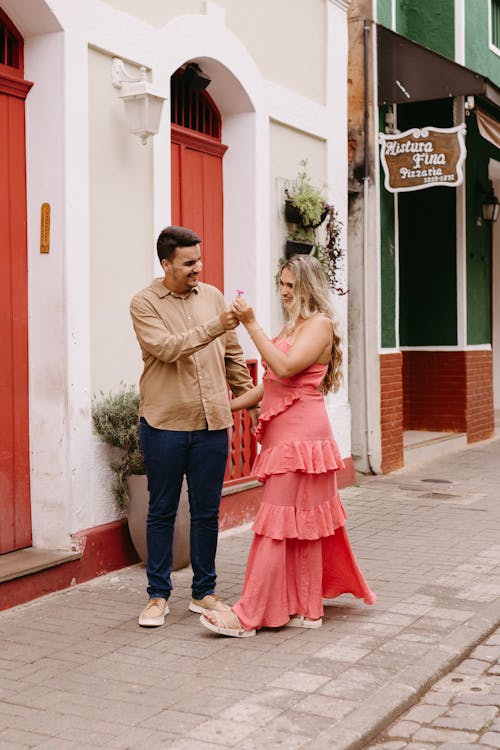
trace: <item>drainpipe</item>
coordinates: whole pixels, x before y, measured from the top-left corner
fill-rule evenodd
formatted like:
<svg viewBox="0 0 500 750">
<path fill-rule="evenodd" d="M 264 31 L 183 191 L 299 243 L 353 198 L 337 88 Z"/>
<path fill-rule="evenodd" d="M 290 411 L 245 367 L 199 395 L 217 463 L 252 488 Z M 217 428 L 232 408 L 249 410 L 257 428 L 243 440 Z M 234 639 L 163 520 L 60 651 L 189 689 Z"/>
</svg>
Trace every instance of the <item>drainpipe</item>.
<svg viewBox="0 0 500 750">
<path fill-rule="evenodd" d="M 371 419 L 369 406 L 370 386 L 370 371 L 368 357 L 368 250 L 369 228 L 368 216 L 369 200 L 369 92 L 368 84 L 369 80 L 369 60 L 368 62 L 370 22 L 366 19 L 363 26 L 364 40 L 364 164 L 363 187 L 363 308 L 364 330 L 364 372 L 365 400 L 366 450 L 369 473 L 375 474 L 372 464 L 371 431 Z"/>
</svg>

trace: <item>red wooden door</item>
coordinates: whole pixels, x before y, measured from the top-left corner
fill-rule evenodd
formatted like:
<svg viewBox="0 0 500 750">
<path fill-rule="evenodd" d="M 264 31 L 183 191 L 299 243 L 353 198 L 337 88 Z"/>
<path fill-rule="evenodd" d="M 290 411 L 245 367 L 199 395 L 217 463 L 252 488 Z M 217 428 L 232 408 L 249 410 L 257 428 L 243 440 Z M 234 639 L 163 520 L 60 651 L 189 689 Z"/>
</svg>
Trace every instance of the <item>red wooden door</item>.
<svg viewBox="0 0 500 750">
<path fill-rule="evenodd" d="M 203 265 L 202 280 L 218 287 L 222 292 L 224 283 L 223 258 L 223 191 L 222 156 L 226 148 L 220 144 L 207 143 L 195 133 L 183 132 L 172 126 L 172 179 L 172 223 L 190 228 L 199 234 L 203 241 L 201 246 Z"/>
<path fill-rule="evenodd" d="M 24 101 L 31 84 L 22 80 L 22 38 L 0 11 L 0 300 L 0 554 L 31 545 L 31 523 L 29 473 L 28 358 L 28 311 L 27 288 L 25 145 Z"/>
<path fill-rule="evenodd" d="M 221 143 L 221 116 L 215 104 L 207 92 L 196 87 L 185 69 L 180 68 L 171 79 L 171 137 L 172 147 L 171 160 L 172 224 L 185 226 L 197 232 L 202 238 L 202 257 L 203 265 L 202 280 L 216 286 L 223 292 L 223 182 L 222 159 L 227 147 Z"/>
</svg>

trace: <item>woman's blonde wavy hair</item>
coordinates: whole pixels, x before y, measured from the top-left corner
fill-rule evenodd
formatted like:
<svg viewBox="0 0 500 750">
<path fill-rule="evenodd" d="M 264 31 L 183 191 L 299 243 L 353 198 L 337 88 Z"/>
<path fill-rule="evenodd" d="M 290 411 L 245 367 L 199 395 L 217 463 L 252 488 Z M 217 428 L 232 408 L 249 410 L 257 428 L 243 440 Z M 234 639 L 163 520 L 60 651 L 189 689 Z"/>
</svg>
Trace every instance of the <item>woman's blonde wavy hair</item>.
<svg viewBox="0 0 500 750">
<path fill-rule="evenodd" d="M 281 271 L 288 269 L 294 275 L 294 283 L 293 287 L 294 301 L 290 308 L 286 313 L 287 317 L 286 327 L 289 333 L 293 330 L 299 317 L 306 319 L 320 312 L 331 320 L 332 327 L 332 349 L 327 371 L 320 388 L 325 394 L 332 390 L 338 390 L 342 377 L 342 359 L 341 340 L 333 314 L 330 301 L 330 293 L 326 276 L 319 261 L 311 255 L 294 255 L 283 264 Z"/>
</svg>

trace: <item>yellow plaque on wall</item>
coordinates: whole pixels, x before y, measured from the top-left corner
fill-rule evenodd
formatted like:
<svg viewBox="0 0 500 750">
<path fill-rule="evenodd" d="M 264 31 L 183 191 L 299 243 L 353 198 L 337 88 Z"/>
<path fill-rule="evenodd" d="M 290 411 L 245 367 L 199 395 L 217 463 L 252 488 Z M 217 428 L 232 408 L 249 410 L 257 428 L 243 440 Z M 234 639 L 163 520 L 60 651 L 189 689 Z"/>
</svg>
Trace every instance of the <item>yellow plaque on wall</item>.
<svg viewBox="0 0 500 750">
<path fill-rule="evenodd" d="M 50 205 L 44 202 L 41 206 L 40 237 L 40 253 L 49 253 L 50 249 Z"/>
</svg>

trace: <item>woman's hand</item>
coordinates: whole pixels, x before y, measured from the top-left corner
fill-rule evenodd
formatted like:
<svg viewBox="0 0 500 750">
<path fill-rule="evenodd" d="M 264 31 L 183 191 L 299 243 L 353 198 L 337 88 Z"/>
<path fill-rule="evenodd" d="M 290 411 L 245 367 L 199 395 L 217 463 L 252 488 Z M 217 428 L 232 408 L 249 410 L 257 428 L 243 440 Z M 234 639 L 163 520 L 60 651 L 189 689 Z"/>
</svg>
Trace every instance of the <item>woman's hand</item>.
<svg viewBox="0 0 500 750">
<path fill-rule="evenodd" d="M 235 298 L 232 304 L 232 309 L 235 315 L 241 323 L 242 322 L 246 326 L 256 322 L 255 315 L 253 309 L 243 297 L 239 296 Z"/>
</svg>

